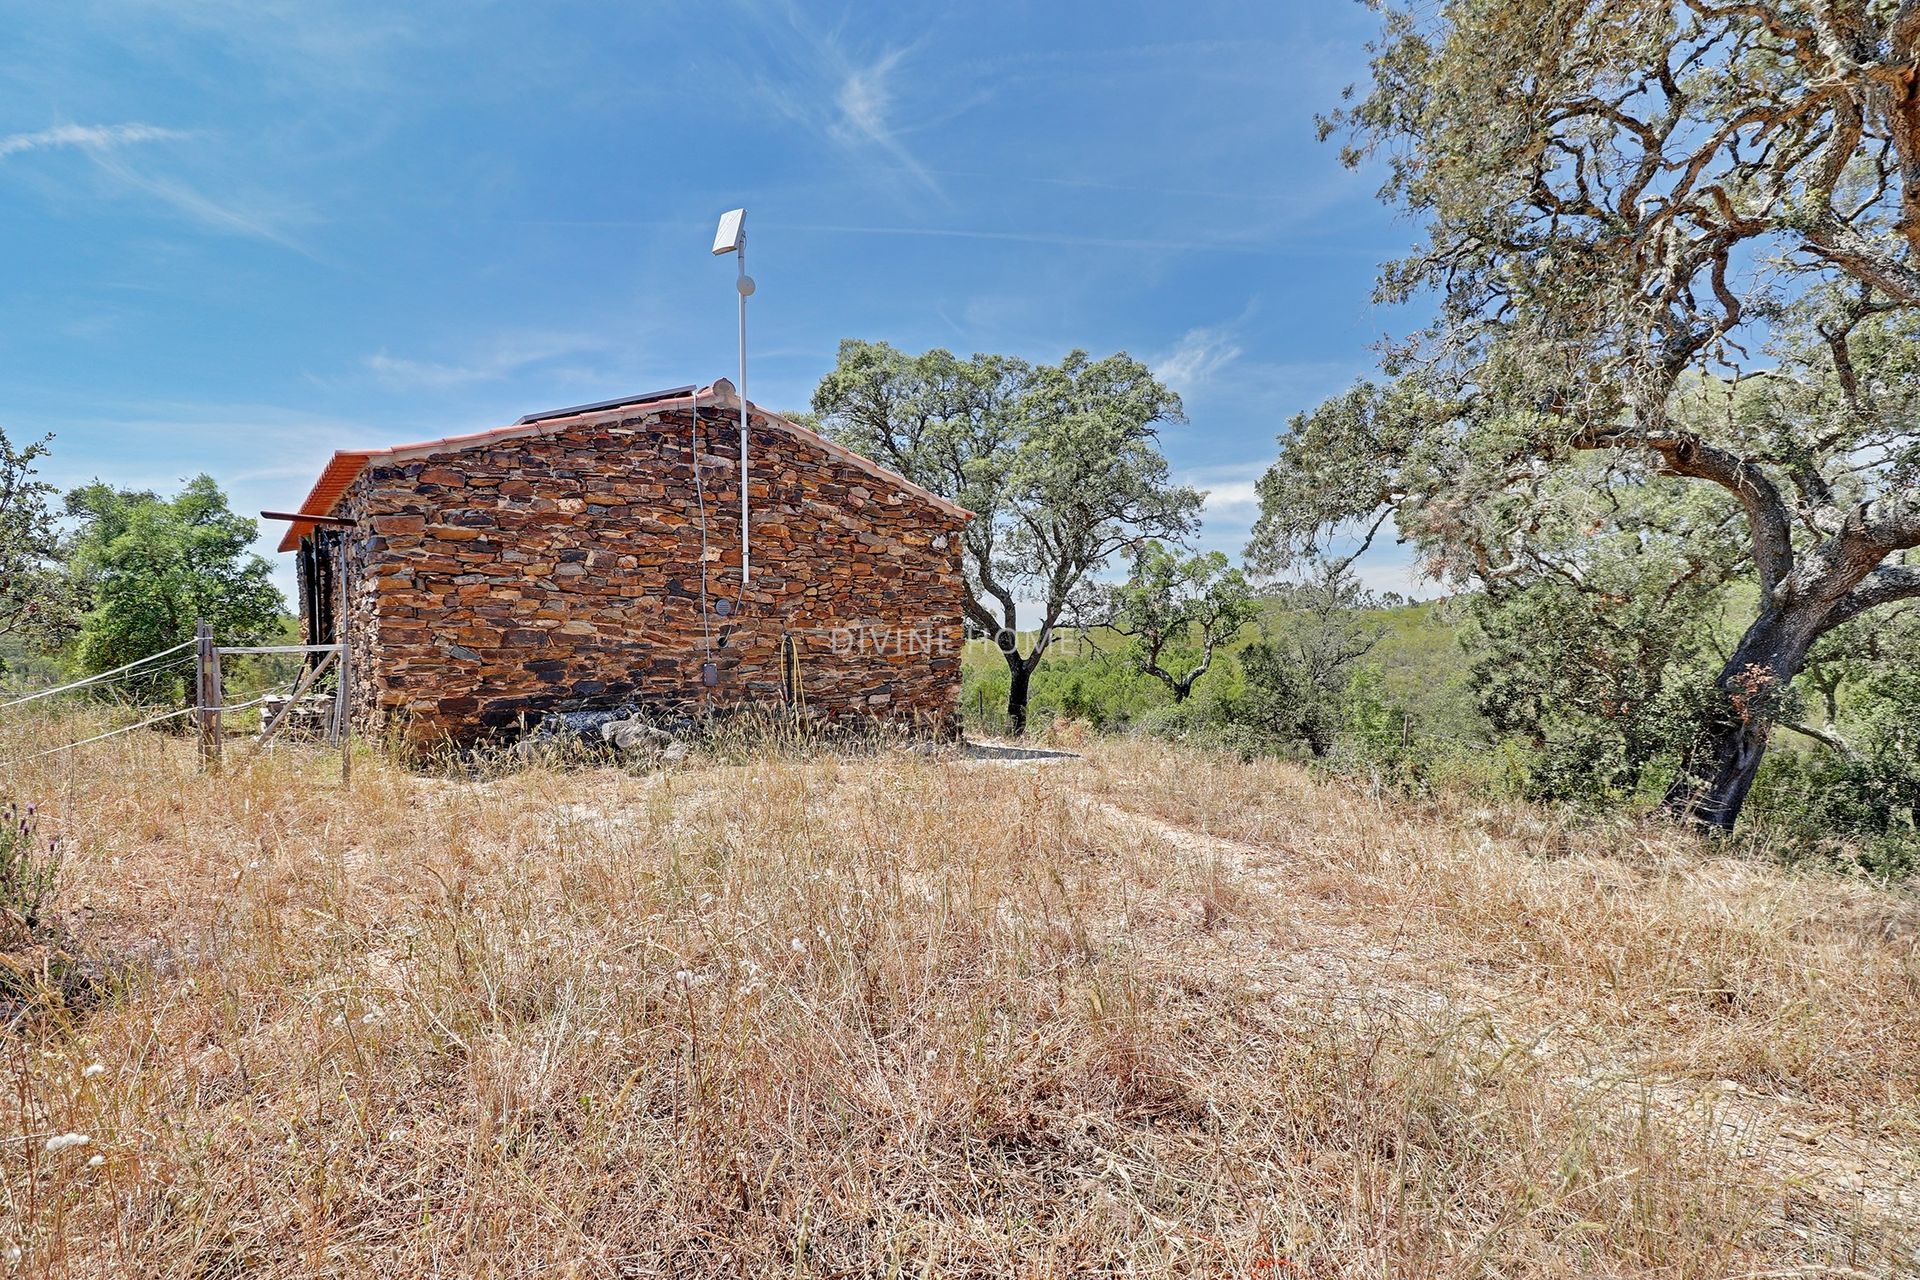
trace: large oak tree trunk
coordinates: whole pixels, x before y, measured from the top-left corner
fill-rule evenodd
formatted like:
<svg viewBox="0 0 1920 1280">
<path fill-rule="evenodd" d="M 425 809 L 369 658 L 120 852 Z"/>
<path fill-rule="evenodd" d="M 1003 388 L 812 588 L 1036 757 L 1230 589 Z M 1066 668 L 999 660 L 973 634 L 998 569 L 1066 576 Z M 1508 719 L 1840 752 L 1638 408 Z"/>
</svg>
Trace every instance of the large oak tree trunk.
<svg viewBox="0 0 1920 1280">
<path fill-rule="evenodd" d="M 1747 631 L 1717 678 L 1715 705 L 1699 739 L 1665 797 L 1663 808 L 1672 816 L 1725 832 L 1734 826 L 1763 759 L 1782 697 L 1804 664 L 1808 650 L 1820 633 L 1820 610 L 1809 608 L 1787 610 L 1767 607 Z"/>
<path fill-rule="evenodd" d="M 1727 831 L 1734 826 L 1770 740 L 1770 724 L 1729 713 L 1716 716 L 1704 731 L 1704 739 L 1667 794 L 1663 807 L 1672 815 L 1712 829 Z"/>
<path fill-rule="evenodd" d="M 1033 664 L 1037 663 L 1037 653 L 1032 662 L 1016 653 L 1006 654 L 1010 669 L 1010 685 L 1007 706 L 1010 733 L 1014 736 L 1023 736 L 1026 730 Z"/>
</svg>

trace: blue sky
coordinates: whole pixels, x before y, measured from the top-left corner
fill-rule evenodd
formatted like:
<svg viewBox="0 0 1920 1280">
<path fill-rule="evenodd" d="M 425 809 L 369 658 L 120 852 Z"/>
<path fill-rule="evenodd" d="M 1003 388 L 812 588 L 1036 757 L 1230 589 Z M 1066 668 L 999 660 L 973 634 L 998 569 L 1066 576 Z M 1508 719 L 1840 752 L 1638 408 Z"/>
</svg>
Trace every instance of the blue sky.
<svg viewBox="0 0 1920 1280">
<path fill-rule="evenodd" d="M 1185 396 L 1191 422 L 1164 433 L 1178 476 L 1212 491 L 1203 542 L 1238 555 L 1253 515 L 1252 487 L 1286 421 L 1369 368 L 1372 342 L 1410 318 L 1370 303 L 1374 265 L 1404 249 L 1415 230 L 1373 201 L 1376 175 L 1347 173 L 1312 121 L 1363 73 L 1369 14 L 1349 0 L 820 5 L 778 2 L 329 5 L 316 0 L 9 3 L 0 72 L 0 424 L 16 441 L 55 434 L 48 479 L 172 488 L 199 470 L 216 476 L 246 513 L 295 505 L 333 448 L 396 443 L 503 424 L 526 412 L 733 374 L 732 264 L 707 254 L 716 214 L 735 204 L 749 208 L 751 397 L 773 408 L 803 408 L 843 335 L 1054 360 L 1073 347 L 1141 356 Z M 1408 589 L 1403 558 L 1387 550 L 1366 571 L 1376 586 Z"/>
</svg>

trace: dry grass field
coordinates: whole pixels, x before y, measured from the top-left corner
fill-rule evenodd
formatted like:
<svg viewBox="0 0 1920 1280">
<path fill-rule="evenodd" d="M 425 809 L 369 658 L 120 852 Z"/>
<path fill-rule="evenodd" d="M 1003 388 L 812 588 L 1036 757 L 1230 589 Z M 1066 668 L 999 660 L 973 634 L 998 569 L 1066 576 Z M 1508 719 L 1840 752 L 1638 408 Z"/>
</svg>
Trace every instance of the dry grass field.
<svg viewBox="0 0 1920 1280">
<path fill-rule="evenodd" d="M 476 781 L 417 775 L 365 758 L 344 793 L 327 758 L 294 750 L 215 779 L 194 775 L 186 743 L 144 734 L 9 771 L 0 784 L 72 843 L 62 906 L 75 947 L 117 976 L 107 999 L 18 1025 L 5 1041 L 0 1189 L 13 1268 L 26 1276 L 725 1276 L 1766 1277 L 1911 1275 L 1920 1238 L 1920 902 L 1908 894 L 1716 855 L 1655 826 L 1577 827 L 1520 809 L 1374 798 L 1278 762 L 1247 765 L 1136 743 L 1090 743 L 1081 757 L 1035 764 L 912 754 L 763 756 L 652 773 L 538 769 Z M 0 733 L 4 758 L 47 734 Z"/>
</svg>

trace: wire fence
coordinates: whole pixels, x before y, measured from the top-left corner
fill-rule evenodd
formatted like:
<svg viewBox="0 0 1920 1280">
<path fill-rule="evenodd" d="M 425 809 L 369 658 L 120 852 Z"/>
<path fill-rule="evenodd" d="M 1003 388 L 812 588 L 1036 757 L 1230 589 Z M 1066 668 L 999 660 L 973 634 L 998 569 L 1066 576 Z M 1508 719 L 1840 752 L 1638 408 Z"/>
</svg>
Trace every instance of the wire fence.
<svg viewBox="0 0 1920 1280">
<path fill-rule="evenodd" d="M 0 761 L 0 768 L 16 767 L 37 760 L 153 726 L 166 721 L 196 713 L 197 708 L 188 707 L 157 715 L 134 724 L 119 727 L 108 731 L 19 758 Z"/>
<path fill-rule="evenodd" d="M 141 658 L 117 668 L 65 684 L 36 692 L 4 702 L 0 702 L 0 710 L 4 710 L 108 682 L 150 678 L 156 673 L 141 669 L 152 663 L 194 647 L 195 641 L 189 640 L 170 648 Z M 182 660 L 182 665 L 193 665 L 194 659 L 190 657 Z"/>
<path fill-rule="evenodd" d="M 278 698 L 289 697 L 298 687 L 307 655 L 287 653 L 245 654 L 229 660 L 222 665 L 223 686 L 234 690 L 239 699 L 229 702 L 223 694 L 216 709 L 191 704 L 164 710 L 159 697 L 191 695 L 195 688 L 192 676 L 198 662 L 193 639 L 100 673 L 0 701 L 0 729 L 24 729 L 29 734 L 45 731 L 51 718 L 43 713 L 72 703 L 54 702 L 60 698 L 78 699 L 91 710 L 106 706 L 117 712 L 135 714 L 139 718 L 72 741 L 0 760 L 0 769 L 8 769 L 217 709 L 224 730 L 263 729 L 265 721 L 253 722 L 253 714 Z M 316 687 L 315 696 L 331 697 Z M 71 726 L 71 715 L 60 718 Z"/>
</svg>

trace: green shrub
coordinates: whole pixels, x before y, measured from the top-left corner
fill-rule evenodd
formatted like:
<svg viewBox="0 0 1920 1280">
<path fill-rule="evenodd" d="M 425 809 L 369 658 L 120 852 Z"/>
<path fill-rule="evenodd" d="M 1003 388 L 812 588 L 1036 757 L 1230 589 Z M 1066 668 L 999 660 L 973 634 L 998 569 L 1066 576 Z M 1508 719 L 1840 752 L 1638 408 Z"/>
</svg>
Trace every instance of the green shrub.
<svg viewBox="0 0 1920 1280">
<path fill-rule="evenodd" d="M 1777 749 L 1768 753 L 1749 803 L 1750 825 L 1784 843 L 1787 851 L 1885 879 L 1903 878 L 1920 869 L 1920 674 L 1900 673 L 1872 682 L 1867 694 L 1863 730 L 1856 733 L 1852 752 L 1825 751 L 1813 756 Z"/>
</svg>

